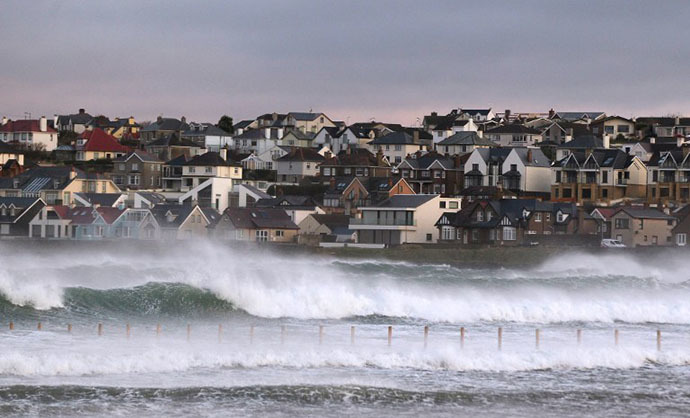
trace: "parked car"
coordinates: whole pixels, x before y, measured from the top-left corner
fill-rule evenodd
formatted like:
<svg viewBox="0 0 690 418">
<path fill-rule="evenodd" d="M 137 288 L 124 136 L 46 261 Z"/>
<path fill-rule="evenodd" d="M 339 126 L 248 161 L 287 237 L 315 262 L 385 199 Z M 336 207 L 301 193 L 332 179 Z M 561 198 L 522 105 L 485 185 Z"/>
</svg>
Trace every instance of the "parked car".
<svg viewBox="0 0 690 418">
<path fill-rule="evenodd" d="M 613 239 L 603 239 L 601 242 L 601 247 L 604 248 L 625 248 L 626 246 L 621 241 Z"/>
</svg>

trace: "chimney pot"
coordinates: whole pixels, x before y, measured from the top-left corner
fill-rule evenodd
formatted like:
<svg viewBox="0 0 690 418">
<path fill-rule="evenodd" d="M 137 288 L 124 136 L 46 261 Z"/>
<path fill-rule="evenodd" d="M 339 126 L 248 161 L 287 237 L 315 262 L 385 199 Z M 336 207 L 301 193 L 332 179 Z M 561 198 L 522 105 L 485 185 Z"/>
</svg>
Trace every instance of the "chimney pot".
<svg viewBox="0 0 690 418">
<path fill-rule="evenodd" d="M 83 114 L 85 113 L 85 109 L 83 108 L 81 108 L 78 110 L 79 114 Z"/>
<path fill-rule="evenodd" d="M 47 130 L 47 120 L 45 116 L 41 116 L 41 117 L 39 120 L 39 130 L 42 132 L 46 132 Z"/>
</svg>

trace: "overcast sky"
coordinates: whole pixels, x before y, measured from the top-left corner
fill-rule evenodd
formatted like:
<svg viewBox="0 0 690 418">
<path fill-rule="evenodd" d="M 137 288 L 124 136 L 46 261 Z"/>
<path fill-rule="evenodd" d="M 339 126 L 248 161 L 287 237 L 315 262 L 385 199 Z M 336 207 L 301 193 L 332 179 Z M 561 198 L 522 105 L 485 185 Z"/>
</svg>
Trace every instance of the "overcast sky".
<svg viewBox="0 0 690 418">
<path fill-rule="evenodd" d="M 557 110 L 566 111 L 603 111 L 624 116 L 662 114 L 690 114 L 690 1 L 433 1 L 322 1 L 138 1 L 96 2 L 11 0 L 0 3 L 0 114 L 20 118 L 29 111 L 33 116 L 72 113 L 82 106 L 90 113 L 150 120 L 160 114 L 214 123 L 224 113 L 238 120 L 270 112 L 321 110 L 333 118 L 352 122 L 372 119 L 411 124 L 431 111 L 446 112 L 455 107 L 488 107 L 516 112 Z"/>
</svg>

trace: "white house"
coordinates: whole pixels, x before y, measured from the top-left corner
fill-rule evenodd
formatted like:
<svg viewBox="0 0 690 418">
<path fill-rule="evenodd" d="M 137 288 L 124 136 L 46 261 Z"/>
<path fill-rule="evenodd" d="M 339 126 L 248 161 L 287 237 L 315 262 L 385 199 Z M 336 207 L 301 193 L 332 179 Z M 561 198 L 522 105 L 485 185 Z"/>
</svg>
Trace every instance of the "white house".
<svg viewBox="0 0 690 418">
<path fill-rule="evenodd" d="M 551 162 L 543 153 L 539 148 L 513 148 L 503 162 L 501 179 L 503 188 L 521 194 L 549 194 L 551 190 L 551 182 L 552 178 L 551 169 Z"/>
<path fill-rule="evenodd" d="M 438 195 L 395 195 L 376 206 L 366 207 L 360 207 L 361 217 L 351 219 L 349 229 L 357 232 L 357 242 L 369 244 L 384 244 L 388 246 L 393 246 L 410 243 L 436 243 L 439 239 L 439 231 L 435 224 L 442 214 L 449 210 L 455 211 L 460 210 L 461 198 L 443 198 Z"/>
<path fill-rule="evenodd" d="M 291 149 L 289 153 L 277 159 L 274 165 L 277 172 L 278 180 L 280 182 L 297 183 L 306 177 L 316 176 L 319 172 L 319 164 L 325 160 L 324 156 L 312 148 L 296 147 Z"/>
<path fill-rule="evenodd" d="M 533 146 L 542 141 L 542 136 L 539 130 L 520 124 L 509 124 L 490 129 L 485 132 L 486 137 L 495 143 L 501 146 Z"/>
<path fill-rule="evenodd" d="M 39 148 L 48 151 L 53 151 L 58 145 L 58 133 L 55 129 L 48 127 L 46 117 L 42 116 L 39 120 L 21 120 L 13 121 L 3 116 L 0 126 L 0 140 L 17 144 L 21 147 L 34 149 Z"/>
</svg>

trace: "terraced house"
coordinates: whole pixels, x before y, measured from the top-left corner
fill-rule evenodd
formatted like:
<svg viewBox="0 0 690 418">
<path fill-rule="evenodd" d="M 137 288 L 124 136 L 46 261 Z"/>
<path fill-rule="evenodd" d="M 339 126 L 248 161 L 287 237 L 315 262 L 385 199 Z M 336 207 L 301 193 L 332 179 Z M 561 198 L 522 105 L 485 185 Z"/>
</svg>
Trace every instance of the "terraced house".
<svg viewBox="0 0 690 418">
<path fill-rule="evenodd" d="M 655 152 L 650 160 L 647 164 L 648 168 L 647 181 L 647 198 L 650 203 L 654 203 L 667 204 L 672 201 L 683 202 L 690 202 L 690 158 L 687 157 L 690 153 L 690 146 L 685 146 L 668 151 Z"/>
<path fill-rule="evenodd" d="M 556 200 L 574 202 L 578 204 L 593 203 L 608 205 L 626 198 L 646 198 L 647 166 L 636 156 L 631 156 L 620 150 L 614 149 L 601 149 L 587 152 L 573 152 L 566 157 L 554 163 L 552 167 L 552 174 L 551 199 Z"/>
</svg>

